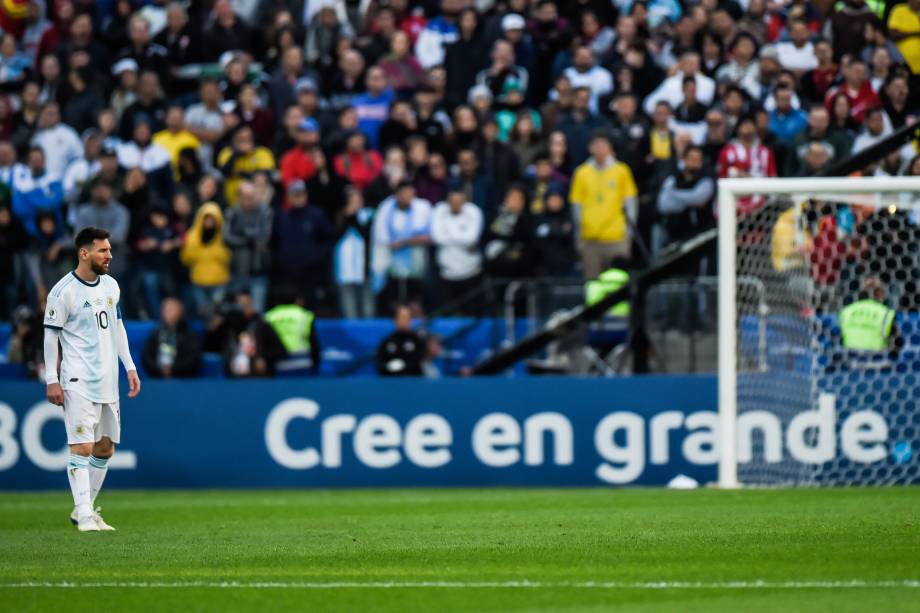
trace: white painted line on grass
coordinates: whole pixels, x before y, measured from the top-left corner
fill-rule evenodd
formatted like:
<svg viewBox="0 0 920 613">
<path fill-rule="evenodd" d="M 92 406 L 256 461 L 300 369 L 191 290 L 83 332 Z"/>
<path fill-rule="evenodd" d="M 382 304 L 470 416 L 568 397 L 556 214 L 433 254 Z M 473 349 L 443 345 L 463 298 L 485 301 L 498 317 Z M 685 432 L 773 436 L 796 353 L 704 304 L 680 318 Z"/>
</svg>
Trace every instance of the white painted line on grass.
<svg viewBox="0 0 920 613">
<path fill-rule="evenodd" d="M 747 590 L 847 589 L 920 588 L 920 580 L 882 580 L 878 581 L 860 580 L 838 581 L 771 581 L 761 580 L 747 581 L 701 582 L 668 581 L 654 582 L 586 581 L 520 581 L 392 581 L 358 582 L 236 581 L 98 581 L 81 582 L 29 581 L 0 583 L 0 589 L 26 589 L 37 588 L 58 589 L 115 588 L 148 589 L 202 588 L 211 589 L 297 589 L 312 590 L 335 589 L 402 589 L 435 588 L 466 589 L 505 588 L 547 589 L 560 588 L 594 589 L 673 590 L 720 590 L 724 589 Z"/>
</svg>

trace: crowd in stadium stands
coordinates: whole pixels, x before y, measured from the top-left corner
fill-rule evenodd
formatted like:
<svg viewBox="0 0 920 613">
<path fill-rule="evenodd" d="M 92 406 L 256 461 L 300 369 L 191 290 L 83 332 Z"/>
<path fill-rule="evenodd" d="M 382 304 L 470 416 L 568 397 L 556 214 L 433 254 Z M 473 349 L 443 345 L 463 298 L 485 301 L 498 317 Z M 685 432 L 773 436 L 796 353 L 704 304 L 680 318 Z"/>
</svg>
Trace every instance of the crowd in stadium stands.
<svg viewBox="0 0 920 613">
<path fill-rule="evenodd" d="M 713 222 L 717 177 L 811 176 L 913 121 L 920 108 L 920 0 L 897 4 L 883 0 L 566 0 L 216 0 L 185 3 L 162 0 L 9 0 L 0 10 L 0 319 L 9 320 L 17 304 L 39 309 L 49 288 L 74 265 L 73 233 L 88 224 L 110 230 L 115 254 L 111 272 L 119 279 L 127 317 L 158 318 L 164 301 L 208 322 L 244 291 L 247 313 L 263 313 L 285 294 L 298 297 L 319 316 L 391 315 L 398 301 L 428 312 L 478 288 L 483 279 L 538 276 L 592 279 L 616 261 L 638 268 L 672 241 L 687 238 Z M 877 165 L 876 174 L 920 174 L 916 151 L 909 144 Z"/>
</svg>

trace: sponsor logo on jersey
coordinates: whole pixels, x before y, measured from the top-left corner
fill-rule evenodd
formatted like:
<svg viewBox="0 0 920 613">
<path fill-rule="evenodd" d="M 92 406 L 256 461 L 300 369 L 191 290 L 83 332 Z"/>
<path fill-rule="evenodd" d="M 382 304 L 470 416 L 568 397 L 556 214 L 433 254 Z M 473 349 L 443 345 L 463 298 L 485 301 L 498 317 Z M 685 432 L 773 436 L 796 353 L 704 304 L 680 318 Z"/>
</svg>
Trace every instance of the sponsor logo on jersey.
<svg viewBox="0 0 920 613">
<path fill-rule="evenodd" d="M 53 307 L 48 309 L 47 314 L 47 318 L 50 322 L 51 321 L 55 320 L 56 316 L 56 312 L 54 308 Z"/>
<path fill-rule="evenodd" d="M 97 306 L 101 306 L 103 302 L 102 299 L 103 298 L 97 298 L 94 300 L 94 304 Z"/>
<path fill-rule="evenodd" d="M 92 306 L 91 304 L 88 300 L 84 302 L 83 307 L 84 308 L 92 308 Z"/>
</svg>

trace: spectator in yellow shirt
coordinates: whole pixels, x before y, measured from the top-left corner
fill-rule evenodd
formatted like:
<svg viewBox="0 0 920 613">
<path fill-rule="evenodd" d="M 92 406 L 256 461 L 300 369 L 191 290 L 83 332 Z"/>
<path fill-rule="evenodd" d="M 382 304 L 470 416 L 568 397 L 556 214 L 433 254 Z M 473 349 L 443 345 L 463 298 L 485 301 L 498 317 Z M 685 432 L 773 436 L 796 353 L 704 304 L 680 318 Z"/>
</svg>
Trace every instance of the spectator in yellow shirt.
<svg viewBox="0 0 920 613">
<path fill-rule="evenodd" d="M 892 9 L 888 21 L 888 28 L 891 39 L 896 42 L 897 47 L 911 71 L 915 75 L 920 75 L 920 0 L 908 0 L 908 2 L 897 5 Z"/>
<path fill-rule="evenodd" d="M 272 172 L 276 170 L 276 162 L 270 150 L 262 146 L 256 146 L 252 129 L 246 125 L 241 125 L 232 136 L 231 146 L 224 148 L 219 154 L 217 160 L 218 168 L 225 178 L 225 197 L 229 206 L 236 206 L 239 184 L 261 170 Z"/>
<path fill-rule="evenodd" d="M 200 147 L 200 142 L 196 136 L 186 129 L 184 108 L 179 105 L 172 105 L 168 108 L 165 120 L 166 128 L 153 136 L 153 143 L 159 145 L 169 152 L 171 160 L 175 179 L 179 180 L 179 172 L 178 168 L 180 153 L 183 149 L 190 148 L 197 153 Z"/>
<path fill-rule="evenodd" d="M 569 197 L 579 227 L 578 236 L 585 280 L 595 279 L 603 271 L 609 268 L 614 259 L 628 259 L 631 254 L 631 240 L 627 219 L 634 222 L 638 211 L 637 188 L 631 171 L 627 165 L 616 160 L 610 138 L 606 133 L 600 132 L 593 135 L 589 144 L 590 158 L 575 170 Z"/>
</svg>

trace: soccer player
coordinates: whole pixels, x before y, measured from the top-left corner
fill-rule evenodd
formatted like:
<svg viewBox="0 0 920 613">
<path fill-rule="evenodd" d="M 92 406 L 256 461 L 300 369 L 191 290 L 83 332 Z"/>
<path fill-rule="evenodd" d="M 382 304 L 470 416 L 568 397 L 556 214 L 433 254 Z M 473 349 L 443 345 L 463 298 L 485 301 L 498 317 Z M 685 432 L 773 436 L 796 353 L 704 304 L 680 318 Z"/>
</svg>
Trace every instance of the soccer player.
<svg viewBox="0 0 920 613">
<path fill-rule="evenodd" d="M 107 274 L 113 256 L 108 231 L 89 227 L 79 231 L 75 240 L 79 261 L 76 269 L 59 281 L 48 295 L 44 321 L 44 354 L 46 369 L 47 398 L 52 403 L 63 407 L 69 450 L 68 477 L 75 505 L 70 519 L 81 532 L 112 530 L 93 506 L 107 472 L 107 464 L 120 440 L 120 421 L 118 383 L 118 357 L 127 370 L 130 399 L 140 393 L 141 384 L 131 357 L 119 303 L 120 290 L 117 282 Z M 62 353 L 59 371 L 59 343 Z"/>
</svg>

